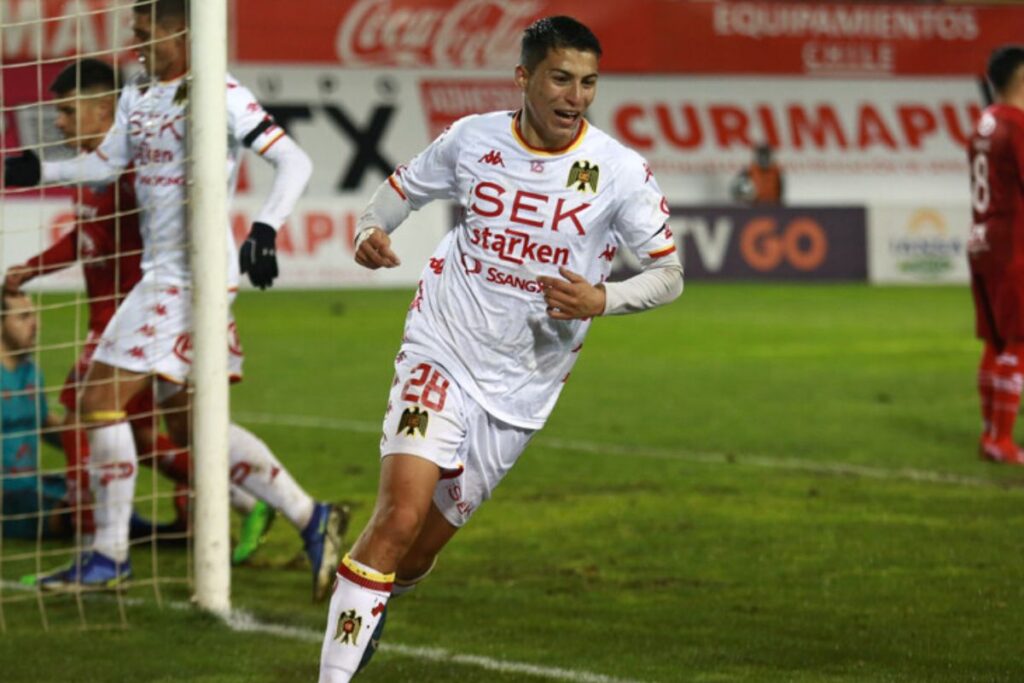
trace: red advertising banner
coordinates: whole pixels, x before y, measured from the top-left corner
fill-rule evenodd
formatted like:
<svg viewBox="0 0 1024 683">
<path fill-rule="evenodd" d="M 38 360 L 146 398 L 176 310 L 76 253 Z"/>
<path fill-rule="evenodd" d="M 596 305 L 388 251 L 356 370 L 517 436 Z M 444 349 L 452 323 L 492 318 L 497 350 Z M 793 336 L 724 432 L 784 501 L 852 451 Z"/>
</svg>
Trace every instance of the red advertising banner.
<svg viewBox="0 0 1024 683">
<path fill-rule="evenodd" d="M 706 73 L 845 76 L 980 74 L 993 46 L 1018 40 L 1024 9 L 1007 6 L 848 4 L 796 2 L 692 2 L 680 0 L 589 0 L 306 0 L 298 13 L 291 4 L 268 0 L 247 0 L 237 5 L 235 58 L 241 61 L 337 64 L 346 67 L 454 68 L 507 69 L 517 62 L 521 31 L 538 17 L 561 14 L 574 16 L 592 28 L 604 44 L 604 72 L 697 74 Z"/>
<path fill-rule="evenodd" d="M 112 60 L 112 54 L 120 51 L 130 40 L 131 3 L 124 0 L 3 0 L 3 10 L 0 16 L 3 26 L 2 52 L 0 59 L 4 65 L 84 55 Z"/>
</svg>

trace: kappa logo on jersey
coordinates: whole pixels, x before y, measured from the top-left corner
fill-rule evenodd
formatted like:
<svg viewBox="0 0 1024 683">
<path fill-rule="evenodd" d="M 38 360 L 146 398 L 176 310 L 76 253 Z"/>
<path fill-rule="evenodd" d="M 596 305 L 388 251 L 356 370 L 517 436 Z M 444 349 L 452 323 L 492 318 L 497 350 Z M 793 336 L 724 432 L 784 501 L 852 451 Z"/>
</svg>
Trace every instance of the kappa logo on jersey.
<svg viewBox="0 0 1024 683">
<path fill-rule="evenodd" d="M 499 166 L 505 167 L 502 157 L 500 152 L 493 149 L 478 159 L 477 161 L 495 166 L 501 165 Z"/>
<path fill-rule="evenodd" d="M 357 645 L 357 640 L 362 624 L 362 617 L 358 615 L 353 608 L 340 614 L 336 633 L 334 637 L 334 641 L 340 644 L 344 644 Z"/>
<path fill-rule="evenodd" d="M 543 161 L 535 160 L 531 162 L 530 170 L 534 173 L 543 173 L 545 169 L 545 165 Z"/>
<path fill-rule="evenodd" d="M 577 190 L 582 192 L 586 192 L 588 187 L 590 192 L 596 192 L 598 183 L 599 173 L 599 167 L 595 164 L 592 165 L 590 161 L 575 161 L 570 170 L 566 187 L 571 187 L 575 185 Z"/>
<path fill-rule="evenodd" d="M 428 412 L 417 407 L 407 408 L 402 413 L 396 434 L 400 434 L 404 431 L 406 436 L 415 436 L 416 432 L 419 432 L 420 436 L 425 436 L 428 424 L 429 416 Z"/>
</svg>

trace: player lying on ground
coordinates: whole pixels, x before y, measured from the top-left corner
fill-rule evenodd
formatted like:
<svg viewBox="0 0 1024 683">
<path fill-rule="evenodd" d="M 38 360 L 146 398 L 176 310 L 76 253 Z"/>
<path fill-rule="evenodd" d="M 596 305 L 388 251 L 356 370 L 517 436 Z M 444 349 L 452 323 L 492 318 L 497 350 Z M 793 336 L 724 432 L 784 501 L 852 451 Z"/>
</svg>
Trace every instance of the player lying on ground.
<svg viewBox="0 0 1024 683">
<path fill-rule="evenodd" d="M 44 588 L 108 586 L 129 578 L 128 519 L 135 487 L 137 454 L 125 411 L 127 401 L 157 378 L 156 398 L 175 443 L 188 443 L 188 384 L 191 368 L 191 285 L 186 208 L 187 117 L 187 0 L 138 0 L 133 9 L 134 46 L 147 73 L 126 86 L 119 97 L 114 124 L 95 151 L 68 161 L 42 163 L 27 155 L 4 165 L 8 185 L 32 185 L 39 182 L 111 182 L 134 161 L 134 189 L 139 205 L 143 274 L 105 328 L 91 364 L 80 401 L 82 418 L 87 427 L 93 471 L 100 469 L 118 473 L 104 478 L 96 490 L 96 539 L 94 548 L 77 559 L 71 567 L 40 580 Z M 275 124 L 247 89 L 229 76 L 226 83 L 231 190 L 243 148 L 250 147 L 275 166 L 273 186 L 240 253 L 241 268 L 258 287 L 270 286 L 277 274 L 274 234 L 294 207 L 311 174 L 311 163 L 303 151 Z M 316 600 L 327 595 L 347 516 L 343 508 L 315 501 L 294 481 L 263 441 L 234 423 L 228 434 L 233 481 L 253 496 L 271 503 L 299 530 L 313 569 L 313 593 Z M 241 378 L 242 352 L 233 319 L 229 320 L 229 370 L 233 379 Z M 234 298 L 240 268 L 229 258 L 229 290 Z M 223 217 L 224 240 L 233 247 L 228 218 Z"/>
<path fill-rule="evenodd" d="M 525 31 L 515 79 L 524 96 L 521 110 L 464 117 L 379 187 L 359 223 L 356 260 L 368 268 L 393 267 L 399 263 L 388 236 L 413 211 L 436 199 L 460 202 L 465 212 L 460 224 L 441 241 L 425 269 L 407 317 L 384 423 L 378 496 L 371 519 L 339 567 L 321 652 L 320 681 L 328 683 L 348 682 L 376 647 L 389 598 L 412 588 L 430 572 L 440 551 L 496 488 L 550 414 L 596 316 L 643 311 L 673 301 L 683 290 L 682 270 L 668 226 L 667 204 L 645 160 L 587 122 L 584 115 L 596 92 L 600 45 L 588 28 L 566 16 L 538 20 Z M 615 251 L 621 244 L 637 254 L 644 271 L 623 283 L 605 283 Z"/>
</svg>

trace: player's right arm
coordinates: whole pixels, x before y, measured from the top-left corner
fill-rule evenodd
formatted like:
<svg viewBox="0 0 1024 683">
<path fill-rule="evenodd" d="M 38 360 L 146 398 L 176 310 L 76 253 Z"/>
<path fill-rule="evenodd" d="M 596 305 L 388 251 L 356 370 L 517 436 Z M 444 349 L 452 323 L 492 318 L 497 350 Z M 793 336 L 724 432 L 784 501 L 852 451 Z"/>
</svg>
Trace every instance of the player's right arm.
<svg viewBox="0 0 1024 683">
<path fill-rule="evenodd" d="M 61 270 L 70 266 L 77 260 L 78 226 L 67 232 L 49 248 L 29 259 L 23 264 L 12 266 L 5 274 L 3 287 L 6 292 L 13 293 L 19 291 L 22 286 L 32 278 Z"/>
<path fill-rule="evenodd" d="M 356 262 L 369 269 L 388 268 L 400 265 L 400 260 L 391 248 L 390 234 L 404 221 L 413 210 L 417 210 L 435 199 L 453 199 L 456 188 L 455 173 L 459 132 L 468 117 L 457 122 L 438 137 L 422 152 L 410 161 L 408 165 L 400 166 L 376 189 L 369 203 L 357 221 L 354 246 Z"/>
<path fill-rule="evenodd" d="M 131 160 L 128 121 L 128 99 L 133 88 L 126 88 L 119 98 L 115 122 L 98 148 L 93 152 L 82 154 L 70 160 L 51 162 L 41 162 L 35 154 L 29 151 L 18 157 L 9 157 L 4 160 L 5 183 L 11 186 L 35 186 L 41 182 L 57 184 L 82 182 L 87 183 L 108 183 L 114 181 L 121 170 L 128 166 Z"/>
</svg>

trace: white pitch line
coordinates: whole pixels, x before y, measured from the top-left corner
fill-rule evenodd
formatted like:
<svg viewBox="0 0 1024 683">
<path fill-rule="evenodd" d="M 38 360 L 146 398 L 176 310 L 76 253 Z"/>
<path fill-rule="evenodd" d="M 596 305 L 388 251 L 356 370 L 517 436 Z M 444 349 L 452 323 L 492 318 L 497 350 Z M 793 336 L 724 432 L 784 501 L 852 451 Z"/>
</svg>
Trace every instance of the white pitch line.
<svg viewBox="0 0 1024 683">
<path fill-rule="evenodd" d="M 537 665 L 524 662 L 509 661 L 474 655 L 456 653 L 442 648 L 409 646 L 395 643 L 381 642 L 380 651 L 415 659 L 474 667 L 501 673 L 517 674 L 572 683 L 644 683 L 633 679 L 622 679 L 585 671 Z M 322 643 L 323 633 L 312 629 L 260 621 L 244 610 L 232 610 L 226 615 L 219 615 L 223 623 L 233 631 L 243 633 L 260 633 L 312 643 Z M 197 609 L 192 603 L 178 601 L 165 601 L 164 606 L 171 609 L 184 611 Z M 29 592 L 35 588 L 10 581 L 0 581 L 4 589 Z M 156 603 L 139 598 L 122 597 L 123 604 L 130 606 L 137 606 Z M 88 594 L 90 600 L 116 601 L 116 597 L 101 593 Z"/>
<path fill-rule="evenodd" d="M 849 476 L 888 481 L 904 481 L 972 487 L 1013 489 L 1024 488 L 1024 481 L 998 481 L 943 472 L 910 468 L 882 468 L 839 462 L 823 463 L 795 458 L 775 458 L 766 456 L 687 451 L 626 444 L 602 443 L 545 436 L 543 432 L 536 438 L 543 446 L 603 455 L 612 455 L 713 464 L 745 465 L 769 469 L 803 472 L 836 476 Z M 312 416 L 241 412 L 233 415 L 241 422 L 375 434 L 380 432 L 381 424 L 373 422 Z"/>
<path fill-rule="evenodd" d="M 446 649 L 430 647 L 417 647 L 385 642 L 380 643 L 380 651 L 417 659 L 470 666 L 503 673 L 519 674 L 574 683 L 643 683 L 632 679 L 621 679 L 579 670 L 543 666 L 527 663 L 501 660 L 480 656 L 456 653 Z M 324 633 L 298 627 L 264 623 L 241 611 L 234 610 L 224 621 L 233 630 L 243 632 L 257 632 L 305 641 L 321 643 Z"/>
</svg>

